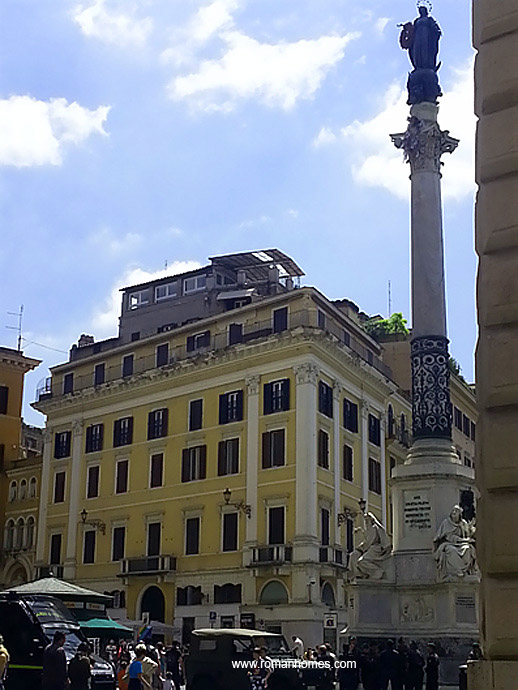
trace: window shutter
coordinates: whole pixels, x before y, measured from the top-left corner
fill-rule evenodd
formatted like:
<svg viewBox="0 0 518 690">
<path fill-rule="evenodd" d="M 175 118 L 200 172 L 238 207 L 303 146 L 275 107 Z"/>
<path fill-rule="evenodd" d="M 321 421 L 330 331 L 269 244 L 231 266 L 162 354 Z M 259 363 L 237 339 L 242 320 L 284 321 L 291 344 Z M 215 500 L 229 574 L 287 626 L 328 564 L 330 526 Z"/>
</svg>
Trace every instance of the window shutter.
<svg viewBox="0 0 518 690">
<path fill-rule="evenodd" d="M 181 481 L 183 482 L 189 482 L 189 449 L 185 448 L 182 452 L 182 458 Z"/>
<path fill-rule="evenodd" d="M 121 421 L 117 420 L 114 422 L 113 433 L 113 446 L 116 447 L 119 445 L 120 431 L 120 422 Z"/>
<path fill-rule="evenodd" d="M 319 383 L 319 388 L 318 392 L 319 396 L 318 406 L 321 413 L 324 413 L 325 409 L 324 398 L 324 384 L 321 380 Z"/>
<path fill-rule="evenodd" d="M 262 436 L 262 466 L 264 469 L 272 467 L 271 448 L 271 432 L 265 432 Z"/>
<path fill-rule="evenodd" d="M 168 408 L 164 408 L 162 411 L 162 437 L 164 437 L 168 435 L 168 412 L 169 412 Z"/>
<path fill-rule="evenodd" d="M 282 386 L 282 408 L 284 412 L 290 409 L 290 379 L 284 379 Z"/>
<path fill-rule="evenodd" d="M 98 445 L 98 450 L 102 450 L 103 448 L 104 434 L 104 424 L 102 423 L 98 425 L 99 431 L 98 440 L 99 438 Z"/>
<path fill-rule="evenodd" d="M 239 472 L 239 438 L 229 441 L 232 445 L 232 460 L 230 469 L 231 473 L 236 474 Z"/>
<path fill-rule="evenodd" d="M 72 432 L 69 431 L 65 432 L 65 445 L 64 443 L 65 449 L 65 453 L 64 457 L 66 457 L 70 456 L 71 450 L 71 433 Z"/>
<path fill-rule="evenodd" d="M 268 383 L 264 385 L 263 394 L 264 398 L 263 403 L 263 412 L 266 416 L 266 414 L 271 414 L 273 409 L 273 400 L 272 402 L 273 394 L 273 383 Z"/>
<path fill-rule="evenodd" d="M 59 434 L 57 433 L 55 433 L 54 440 L 54 458 L 59 458 Z"/>
<path fill-rule="evenodd" d="M 200 446 L 200 474 L 199 479 L 206 479 L 207 467 L 207 449 L 206 445 Z"/>
<path fill-rule="evenodd" d="M 244 416 L 244 394 L 243 390 L 239 390 L 237 394 L 237 421 L 239 421 L 243 420 Z"/>
<path fill-rule="evenodd" d="M 148 417 L 148 427 L 147 438 L 150 439 L 154 439 L 155 437 L 155 412 L 149 412 Z"/>
<path fill-rule="evenodd" d="M 218 475 L 221 476 L 226 474 L 225 459 L 225 441 L 220 441 L 218 445 Z"/>
<path fill-rule="evenodd" d="M 187 352 L 191 352 L 194 351 L 194 336 L 190 336 L 187 338 L 187 342 L 186 346 Z"/>
<path fill-rule="evenodd" d="M 351 411 L 351 431 L 357 433 L 358 431 L 358 405 L 354 404 L 355 403 L 350 403 Z"/>
<path fill-rule="evenodd" d="M 228 421 L 228 394 L 223 394 L 219 396 L 219 424 L 226 424 Z"/>
<path fill-rule="evenodd" d="M 128 420 L 128 444 L 131 444 L 133 440 L 133 417 L 129 417 Z"/>
<path fill-rule="evenodd" d="M 283 466 L 285 463 L 285 433 L 284 429 L 272 432 L 272 437 L 271 442 L 273 445 L 273 460 L 272 465 L 277 467 L 278 466 Z"/>
<path fill-rule="evenodd" d="M 324 457 L 324 432 L 321 430 L 319 430 L 318 437 L 318 463 L 320 466 L 324 466 L 325 462 Z"/>
</svg>

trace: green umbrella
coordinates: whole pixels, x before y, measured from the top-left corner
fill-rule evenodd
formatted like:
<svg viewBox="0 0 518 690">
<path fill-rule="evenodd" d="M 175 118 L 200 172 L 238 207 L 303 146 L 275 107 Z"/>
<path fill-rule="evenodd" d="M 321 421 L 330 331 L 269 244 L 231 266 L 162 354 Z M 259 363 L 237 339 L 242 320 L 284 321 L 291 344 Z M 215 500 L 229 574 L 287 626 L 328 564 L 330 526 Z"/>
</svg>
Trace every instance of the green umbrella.
<svg viewBox="0 0 518 690">
<path fill-rule="evenodd" d="M 80 622 L 80 626 L 84 631 L 87 636 L 95 631 L 103 635 L 112 635 L 120 637 L 133 637 L 133 630 L 124 626 L 113 619 L 107 618 L 94 618 Z"/>
</svg>

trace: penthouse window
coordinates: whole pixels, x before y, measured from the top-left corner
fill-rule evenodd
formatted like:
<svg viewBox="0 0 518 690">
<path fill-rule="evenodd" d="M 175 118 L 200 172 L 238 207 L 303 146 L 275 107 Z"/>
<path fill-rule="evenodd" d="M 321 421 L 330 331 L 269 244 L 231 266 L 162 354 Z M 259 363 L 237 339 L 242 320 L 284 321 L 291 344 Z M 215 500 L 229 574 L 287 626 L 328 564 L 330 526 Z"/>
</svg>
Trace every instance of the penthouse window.
<svg viewBox="0 0 518 690">
<path fill-rule="evenodd" d="M 164 343 L 156 347 L 156 366 L 161 367 L 167 365 L 169 362 L 169 343 Z"/>
<path fill-rule="evenodd" d="M 114 424 L 113 443 L 114 447 L 118 447 L 131 444 L 133 439 L 133 417 L 126 417 L 115 421 Z"/>
<path fill-rule="evenodd" d="M 132 310 L 136 309 L 140 307 L 148 305 L 150 300 L 150 293 L 148 289 L 134 292 L 129 295 L 129 309 Z"/>
<path fill-rule="evenodd" d="M 71 456 L 70 455 L 71 449 L 71 431 L 63 431 L 55 434 L 54 457 L 55 459 L 59 459 Z"/>
<path fill-rule="evenodd" d="M 177 291 L 178 285 L 176 281 L 171 282 L 163 284 L 155 287 L 155 301 L 159 301 L 163 300 L 177 297 Z"/>
<path fill-rule="evenodd" d="M 183 483 L 192 481 L 201 480 L 206 478 L 207 462 L 207 450 L 206 445 L 201 445 L 184 449 L 182 455 L 182 475 L 181 479 Z"/>
<path fill-rule="evenodd" d="M 348 430 L 354 433 L 358 433 L 358 405 L 345 398 L 343 405 L 343 426 Z"/>
<path fill-rule="evenodd" d="M 286 411 L 290 409 L 290 383 L 289 379 L 282 379 L 264 385 L 264 392 L 263 411 L 265 415 L 282 411 Z"/>
<path fill-rule="evenodd" d="M 323 381 L 319 381 L 319 411 L 323 414 L 330 418 L 334 417 L 333 416 L 333 391 L 331 387 Z"/>
<path fill-rule="evenodd" d="M 66 394 L 72 393 L 74 388 L 74 374 L 72 373 L 68 373 L 64 375 L 63 380 L 63 393 Z"/>
<path fill-rule="evenodd" d="M 183 288 L 184 294 L 188 294 L 205 289 L 206 285 L 206 275 L 199 275 L 184 279 L 183 284 Z"/>
<path fill-rule="evenodd" d="M 123 357 L 122 364 L 122 376 L 127 377 L 133 375 L 134 367 L 134 354 L 130 354 Z"/>
<path fill-rule="evenodd" d="M 273 310 L 273 329 L 274 333 L 278 333 L 287 330 L 288 326 L 288 308 L 286 307 Z"/>
<path fill-rule="evenodd" d="M 241 421 L 243 418 L 243 400 L 244 396 L 242 390 L 239 390 L 219 395 L 219 423 L 224 424 L 237 421 Z"/>
<path fill-rule="evenodd" d="M 86 438 L 85 451 L 86 453 L 102 451 L 103 445 L 104 425 L 101 423 L 98 424 L 91 425 L 86 428 Z"/>
<path fill-rule="evenodd" d="M 211 335 L 209 330 L 204 332 L 196 334 L 187 338 L 186 346 L 187 352 L 195 351 L 210 346 Z"/>
<path fill-rule="evenodd" d="M 105 363 L 100 363 L 95 366 L 94 373 L 94 385 L 100 385 L 104 383 L 105 381 Z"/>
<path fill-rule="evenodd" d="M 167 436 L 168 432 L 168 408 L 160 408 L 162 409 L 155 410 L 149 413 L 148 418 L 148 440 L 160 438 Z"/>
</svg>

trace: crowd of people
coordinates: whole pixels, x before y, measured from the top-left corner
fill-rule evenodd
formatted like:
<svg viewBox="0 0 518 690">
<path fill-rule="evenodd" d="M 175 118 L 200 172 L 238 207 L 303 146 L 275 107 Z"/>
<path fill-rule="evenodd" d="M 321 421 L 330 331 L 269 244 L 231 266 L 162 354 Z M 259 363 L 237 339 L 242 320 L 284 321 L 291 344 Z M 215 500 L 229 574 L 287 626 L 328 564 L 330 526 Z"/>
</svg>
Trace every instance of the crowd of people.
<svg viewBox="0 0 518 690">
<path fill-rule="evenodd" d="M 149 688 L 153 690 L 180 690 L 184 683 L 183 650 L 180 644 L 175 640 L 168 648 L 160 641 L 155 646 L 141 642 L 135 645 L 123 641 L 116 645 L 114 640 L 110 640 L 102 652 L 102 656 L 113 666 L 117 676 L 118 690 L 145 690 Z"/>
</svg>

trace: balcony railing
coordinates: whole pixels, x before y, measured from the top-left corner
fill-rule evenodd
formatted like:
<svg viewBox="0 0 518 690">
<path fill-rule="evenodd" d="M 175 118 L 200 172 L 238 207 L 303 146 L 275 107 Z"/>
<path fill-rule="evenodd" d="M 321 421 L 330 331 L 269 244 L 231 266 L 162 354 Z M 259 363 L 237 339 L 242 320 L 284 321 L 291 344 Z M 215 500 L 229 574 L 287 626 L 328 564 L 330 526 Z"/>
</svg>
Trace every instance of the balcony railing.
<svg viewBox="0 0 518 690">
<path fill-rule="evenodd" d="M 272 319 L 246 324 L 240 337 L 233 336 L 233 344 L 229 345 L 229 334 L 225 332 L 213 334 L 203 346 L 193 349 L 187 349 L 187 343 L 170 349 L 167 363 L 158 368 L 155 354 L 134 359 L 132 373 L 126 376 L 123 375 L 122 363 L 111 367 L 106 367 L 102 383 L 95 383 L 93 367 L 91 373 L 78 376 L 74 376 L 72 392 L 64 392 L 62 383 L 58 385 L 48 378 L 41 382 L 37 389 L 37 402 L 66 395 L 89 388 L 105 386 L 117 381 L 150 371 L 173 365 L 180 361 L 190 359 L 213 352 L 222 351 L 230 347 L 240 346 L 281 333 L 274 329 Z M 365 347 L 336 322 L 329 317 L 325 321 L 325 325 L 317 325 L 316 314 L 306 309 L 290 313 L 288 325 L 285 330 L 293 330 L 300 327 L 313 331 L 323 331 L 334 337 L 341 345 L 388 378 L 392 377 L 392 371 L 372 351 Z M 113 351 L 113 347 L 105 351 L 107 358 Z M 200 324 L 200 332 L 208 327 Z M 78 364 L 84 361 L 79 359 Z"/>
<path fill-rule="evenodd" d="M 292 547 L 287 545 L 278 545 L 276 546 L 266 546 L 254 548 L 252 551 L 252 565 L 269 565 L 276 564 L 291 563 L 292 559 Z"/>
<path fill-rule="evenodd" d="M 387 438 L 391 440 L 396 440 L 400 443 L 406 448 L 409 448 L 412 442 L 412 436 L 410 432 L 407 428 L 402 429 L 398 423 L 394 422 L 393 421 L 392 425 L 387 425 Z"/>
<path fill-rule="evenodd" d="M 340 549 L 335 549 L 331 547 L 325 546 L 319 548 L 319 559 L 320 563 L 329 563 L 333 565 L 343 566 L 346 565 L 346 556 L 344 559 L 344 552 Z"/>
<path fill-rule="evenodd" d="M 121 576 L 142 575 L 172 572 L 176 571 L 176 557 L 160 555 L 161 556 L 148 556 L 132 558 L 126 558 L 121 561 Z"/>
</svg>

